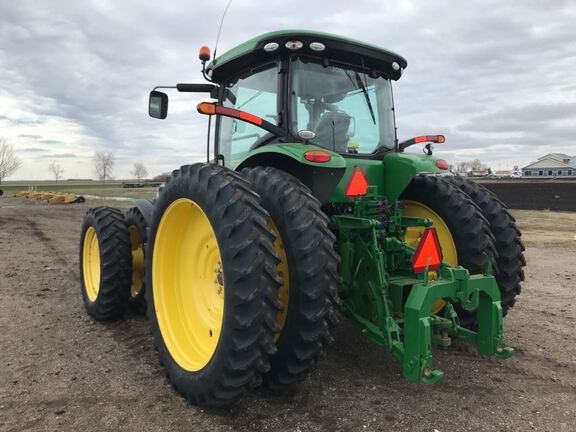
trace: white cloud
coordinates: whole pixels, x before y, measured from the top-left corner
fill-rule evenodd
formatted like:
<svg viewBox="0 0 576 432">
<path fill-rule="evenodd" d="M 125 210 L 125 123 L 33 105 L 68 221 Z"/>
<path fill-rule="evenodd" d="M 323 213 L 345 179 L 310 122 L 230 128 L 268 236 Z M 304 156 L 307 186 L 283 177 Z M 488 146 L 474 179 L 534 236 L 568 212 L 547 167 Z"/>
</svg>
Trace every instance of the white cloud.
<svg viewBox="0 0 576 432">
<path fill-rule="evenodd" d="M 343 34 L 388 48 L 407 57 L 409 65 L 404 77 L 394 85 L 400 139 L 424 133 L 445 133 L 448 141 L 438 149 L 438 155 L 454 161 L 479 157 L 495 165 L 522 165 L 551 150 L 576 154 L 575 89 L 573 76 L 576 69 L 576 7 L 571 1 L 515 1 L 475 0 L 460 2 L 451 0 L 386 2 L 363 0 L 352 2 L 338 0 L 330 2 L 234 0 L 225 22 L 219 49 L 220 53 L 255 35 L 280 28 L 307 28 Z M 50 158 L 58 158 L 68 177 L 92 177 L 91 157 L 96 150 L 112 150 L 117 158 L 116 178 L 126 176 L 133 162 L 143 161 L 152 173 L 172 170 L 184 163 L 204 159 L 206 119 L 196 114 L 194 106 L 202 97 L 173 94 L 170 117 L 162 122 L 147 118 L 147 93 L 154 85 L 201 81 L 196 49 L 203 44 L 213 45 L 221 14 L 227 1 L 195 3 L 179 0 L 161 4 L 131 0 L 121 2 L 48 0 L 40 1 L 0 2 L 0 133 L 12 142 L 25 163 L 15 178 L 47 178 Z"/>
</svg>

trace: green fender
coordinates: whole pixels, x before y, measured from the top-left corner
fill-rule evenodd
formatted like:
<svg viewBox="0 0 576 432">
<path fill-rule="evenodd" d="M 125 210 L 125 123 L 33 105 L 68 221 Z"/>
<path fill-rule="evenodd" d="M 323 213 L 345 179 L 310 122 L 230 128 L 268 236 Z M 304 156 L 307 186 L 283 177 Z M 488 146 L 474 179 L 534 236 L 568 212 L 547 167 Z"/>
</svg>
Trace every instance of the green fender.
<svg viewBox="0 0 576 432">
<path fill-rule="evenodd" d="M 341 203 L 350 202 L 345 193 L 350 177 L 355 166 L 361 167 L 364 171 L 368 179 L 369 185 L 376 185 L 378 190 L 378 194 L 384 196 L 391 202 L 395 202 L 416 175 L 425 173 L 436 174 L 442 174 L 449 171 L 439 169 L 436 165 L 437 158 L 426 155 L 422 155 L 407 153 L 389 153 L 381 160 L 346 158 L 347 166 L 344 175 L 339 183 L 330 196 L 330 202 Z"/>
<path fill-rule="evenodd" d="M 339 154 L 317 146 L 298 143 L 281 143 L 279 144 L 271 144 L 263 146 L 246 153 L 235 168 L 236 171 L 257 166 L 272 167 L 282 170 L 296 177 L 311 190 L 313 195 L 323 203 L 327 202 L 330 195 L 342 178 L 347 167 L 346 160 Z M 319 163 L 308 161 L 304 156 L 306 152 L 315 150 L 330 154 L 330 161 Z"/>
</svg>

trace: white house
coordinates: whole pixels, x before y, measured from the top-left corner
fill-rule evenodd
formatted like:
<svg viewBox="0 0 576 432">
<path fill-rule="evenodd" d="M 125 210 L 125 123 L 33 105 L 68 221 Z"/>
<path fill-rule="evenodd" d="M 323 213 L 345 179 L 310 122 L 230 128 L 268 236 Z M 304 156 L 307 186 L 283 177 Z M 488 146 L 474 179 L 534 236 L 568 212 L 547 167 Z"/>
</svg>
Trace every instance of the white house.
<svg viewBox="0 0 576 432">
<path fill-rule="evenodd" d="M 576 156 L 571 156 L 560 153 L 551 153 L 541 157 L 537 161 L 533 162 L 527 166 L 522 168 L 522 177 L 545 177 L 549 178 L 560 177 L 576 177 Z"/>
</svg>

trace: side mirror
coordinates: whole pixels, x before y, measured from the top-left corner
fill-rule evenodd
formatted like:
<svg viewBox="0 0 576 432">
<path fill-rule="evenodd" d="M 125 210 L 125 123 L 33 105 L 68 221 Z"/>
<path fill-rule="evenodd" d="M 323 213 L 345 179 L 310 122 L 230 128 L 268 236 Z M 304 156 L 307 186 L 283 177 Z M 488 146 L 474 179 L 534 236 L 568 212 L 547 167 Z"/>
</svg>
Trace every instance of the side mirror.
<svg viewBox="0 0 576 432">
<path fill-rule="evenodd" d="M 157 91 L 151 91 L 149 98 L 149 115 L 154 118 L 160 119 L 164 119 L 167 117 L 168 107 L 168 97 L 165 93 Z"/>
</svg>

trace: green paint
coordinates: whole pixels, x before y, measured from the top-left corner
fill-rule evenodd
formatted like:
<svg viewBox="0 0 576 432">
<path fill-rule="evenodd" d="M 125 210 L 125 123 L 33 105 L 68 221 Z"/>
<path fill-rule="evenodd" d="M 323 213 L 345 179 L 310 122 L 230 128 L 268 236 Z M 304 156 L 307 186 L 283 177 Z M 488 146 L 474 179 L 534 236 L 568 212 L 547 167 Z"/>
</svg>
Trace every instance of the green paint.
<svg viewBox="0 0 576 432">
<path fill-rule="evenodd" d="M 377 187 L 377 193 L 384 196 L 391 202 L 396 201 L 404 190 L 416 175 L 420 173 L 434 173 L 441 174 L 447 172 L 437 168 L 436 163 L 437 159 L 430 156 L 405 153 L 390 153 L 384 156 L 382 160 L 377 160 L 346 158 L 347 167 L 344 175 L 340 182 L 332 194 L 330 201 L 338 203 L 351 202 L 345 195 L 345 191 L 355 165 L 363 168 L 368 180 L 369 184 Z"/>
<path fill-rule="evenodd" d="M 263 43 L 286 37 L 297 36 L 310 36 L 321 40 L 325 38 L 350 43 L 361 47 L 365 47 L 379 51 L 383 53 L 397 58 L 406 64 L 406 60 L 399 55 L 391 51 L 383 49 L 381 47 L 338 35 L 327 33 L 307 30 L 291 29 L 286 29 L 263 34 L 244 42 L 221 55 L 215 59 L 208 67 L 211 68 L 216 68 L 232 60 L 247 54 L 255 50 L 260 48 Z"/>
<path fill-rule="evenodd" d="M 304 165 L 315 166 L 326 168 L 343 168 L 347 166 L 344 158 L 339 154 L 323 148 L 313 145 L 297 143 L 284 143 L 280 144 L 271 144 L 263 146 L 246 153 L 243 158 L 238 160 L 235 167 L 240 167 L 246 164 L 251 159 L 258 155 L 269 154 L 278 154 L 289 157 Z M 331 157 L 330 161 L 321 163 L 317 163 L 309 161 L 304 157 L 305 153 L 309 151 L 321 151 L 330 155 Z"/>
</svg>

